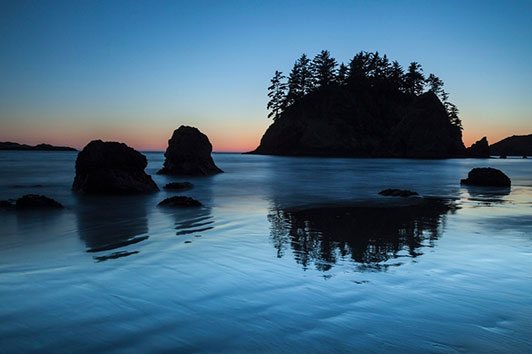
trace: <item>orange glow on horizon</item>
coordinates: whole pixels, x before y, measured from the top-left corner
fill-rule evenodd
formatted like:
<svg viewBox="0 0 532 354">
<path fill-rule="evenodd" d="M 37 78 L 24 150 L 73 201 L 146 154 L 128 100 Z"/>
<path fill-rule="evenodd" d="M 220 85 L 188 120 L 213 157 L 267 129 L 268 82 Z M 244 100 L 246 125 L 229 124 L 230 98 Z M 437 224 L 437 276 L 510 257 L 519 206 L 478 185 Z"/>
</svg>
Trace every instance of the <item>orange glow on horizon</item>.
<svg viewBox="0 0 532 354">
<path fill-rule="evenodd" d="M 463 141 L 465 146 L 469 147 L 477 141 L 483 138 L 483 137 L 487 137 L 489 145 L 491 145 L 500 141 L 508 137 L 515 135 L 528 135 L 532 133 L 532 131 L 517 131 L 512 127 L 478 127 L 478 129 L 471 129 L 463 131 Z"/>
<path fill-rule="evenodd" d="M 0 141 L 9 141 L 23 144 L 34 145 L 45 143 L 57 146 L 69 146 L 80 150 L 90 141 L 98 139 L 105 141 L 117 141 L 122 142 L 139 151 L 165 151 L 173 130 L 139 131 L 130 130 L 126 131 L 122 130 L 118 134 L 113 130 L 97 130 L 89 131 L 85 130 L 67 133 L 53 129 L 43 129 L 38 132 L 21 129 L 9 133 L 0 133 Z M 213 152 L 235 152 L 239 153 L 251 151 L 258 147 L 261 137 L 266 129 L 262 127 L 249 127 L 238 129 L 238 130 L 227 127 L 220 129 L 209 127 L 205 129 L 199 128 L 203 133 L 207 135 L 213 147 Z M 511 126 L 489 125 L 485 123 L 481 125 L 477 124 L 466 124 L 462 138 L 465 146 L 468 147 L 486 135 L 490 145 L 513 135 L 527 135 L 532 133 L 532 129 L 528 131 L 518 130 Z"/>
</svg>

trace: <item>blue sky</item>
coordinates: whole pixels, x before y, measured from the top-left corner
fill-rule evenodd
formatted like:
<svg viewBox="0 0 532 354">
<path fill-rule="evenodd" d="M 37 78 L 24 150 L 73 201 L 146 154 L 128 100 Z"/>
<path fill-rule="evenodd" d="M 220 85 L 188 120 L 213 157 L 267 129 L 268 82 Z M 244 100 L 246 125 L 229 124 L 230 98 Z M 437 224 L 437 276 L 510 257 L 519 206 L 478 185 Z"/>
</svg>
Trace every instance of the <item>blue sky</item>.
<svg viewBox="0 0 532 354">
<path fill-rule="evenodd" d="M 139 149 L 164 149 L 173 130 L 182 124 L 195 125 L 209 136 L 216 150 L 243 150 L 255 148 L 268 125 L 266 89 L 274 70 L 289 71 L 296 58 L 304 52 L 312 57 L 323 49 L 328 49 L 337 60 L 347 62 L 359 50 L 377 51 L 399 61 L 405 67 L 412 61 L 421 62 L 426 73 L 434 73 L 444 80 L 451 101 L 458 105 L 464 125 L 464 139 L 467 145 L 486 134 L 491 143 L 511 134 L 532 134 L 532 1 L 267 1 L 1 1 L 0 11 L 0 139 L 30 143 L 47 142 L 81 147 L 94 138 L 123 141 Z"/>
</svg>

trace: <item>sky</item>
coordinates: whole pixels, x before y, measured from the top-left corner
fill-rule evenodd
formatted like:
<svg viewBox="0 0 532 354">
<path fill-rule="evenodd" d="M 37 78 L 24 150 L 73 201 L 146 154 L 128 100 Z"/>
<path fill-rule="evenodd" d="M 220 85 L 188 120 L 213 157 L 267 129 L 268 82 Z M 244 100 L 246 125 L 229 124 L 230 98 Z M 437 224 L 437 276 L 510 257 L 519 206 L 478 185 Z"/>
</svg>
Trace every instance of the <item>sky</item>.
<svg viewBox="0 0 532 354">
<path fill-rule="evenodd" d="M 267 88 L 275 70 L 289 72 L 295 60 L 303 53 L 312 57 L 325 48 L 340 62 L 347 62 L 359 51 L 378 51 L 406 67 L 412 60 L 421 63 L 426 74 L 434 73 L 443 80 L 451 101 L 458 106 L 464 129 L 463 140 L 467 147 L 485 135 L 491 144 L 510 135 L 532 134 L 532 1 L 176 1 L 50 1 L 0 0 L 0 140 L 32 144 L 44 142 L 81 148 L 93 139 L 120 141 L 140 150 L 164 150 L 173 130 L 184 124 L 195 126 L 209 137 L 215 151 L 248 151 L 257 147 L 264 132 L 272 122 L 267 116 Z"/>
</svg>

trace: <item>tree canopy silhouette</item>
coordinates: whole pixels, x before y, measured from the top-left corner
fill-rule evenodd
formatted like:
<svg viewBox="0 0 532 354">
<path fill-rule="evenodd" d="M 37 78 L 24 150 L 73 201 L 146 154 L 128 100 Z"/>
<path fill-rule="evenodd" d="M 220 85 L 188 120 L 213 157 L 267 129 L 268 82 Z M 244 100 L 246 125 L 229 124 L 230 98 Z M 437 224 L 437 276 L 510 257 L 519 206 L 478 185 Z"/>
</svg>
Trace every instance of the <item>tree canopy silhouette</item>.
<svg viewBox="0 0 532 354">
<path fill-rule="evenodd" d="M 267 116 L 276 120 L 289 107 L 311 93 L 333 87 L 345 87 L 350 90 L 361 90 L 373 89 L 391 92 L 396 92 L 408 96 L 419 96 L 428 91 L 433 91 L 445 106 L 450 123 L 462 129 L 462 124 L 458 116 L 459 110 L 455 105 L 448 101 L 449 94 L 443 90 L 444 83 L 441 79 L 432 73 L 425 78 L 421 64 L 415 61 L 410 63 L 406 72 L 397 61 L 392 61 L 385 55 L 381 56 L 378 52 L 369 52 L 361 51 L 352 58 L 347 65 L 343 63 L 338 64 L 328 50 L 323 50 L 311 60 L 304 54 L 296 60 L 288 77 L 283 76 L 280 71 L 276 71 L 268 89 L 269 100 L 267 107 L 270 112 Z"/>
<path fill-rule="evenodd" d="M 323 50 L 317 55 L 316 55 L 312 62 L 311 68 L 315 83 L 315 87 L 317 88 L 326 86 L 335 81 L 336 77 L 336 68 L 337 64 L 335 59 L 331 57 L 329 51 Z"/>
</svg>

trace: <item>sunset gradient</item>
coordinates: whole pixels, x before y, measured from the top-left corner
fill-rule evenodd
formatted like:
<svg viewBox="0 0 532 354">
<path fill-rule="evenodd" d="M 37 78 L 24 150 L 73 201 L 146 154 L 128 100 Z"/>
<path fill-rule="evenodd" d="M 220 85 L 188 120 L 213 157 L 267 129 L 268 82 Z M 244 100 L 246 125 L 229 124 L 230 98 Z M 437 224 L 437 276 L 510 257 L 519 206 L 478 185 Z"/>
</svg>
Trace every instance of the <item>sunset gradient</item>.
<svg viewBox="0 0 532 354">
<path fill-rule="evenodd" d="M 271 122 L 267 117 L 267 87 L 275 69 L 288 73 L 296 58 L 303 52 L 312 57 L 322 49 L 328 49 L 339 62 L 347 62 L 360 50 L 377 51 L 399 61 L 405 68 L 411 60 L 421 63 L 426 74 L 434 73 L 443 79 L 451 101 L 459 107 L 464 129 L 463 138 L 466 147 L 486 135 L 491 144 L 513 134 L 532 134 L 532 3 L 528 1 L 497 2 L 357 1 L 311 1 L 299 2 L 207 1 L 187 2 L 165 1 L 64 1 L 3 1 L 0 8 L 0 140 L 32 144 L 44 142 L 81 148 L 92 139 L 121 141 L 140 150 L 164 150 L 173 131 L 182 124 L 195 126 L 209 136 L 215 151 L 243 152 L 256 148 L 262 135 Z"/>
</svg>

